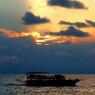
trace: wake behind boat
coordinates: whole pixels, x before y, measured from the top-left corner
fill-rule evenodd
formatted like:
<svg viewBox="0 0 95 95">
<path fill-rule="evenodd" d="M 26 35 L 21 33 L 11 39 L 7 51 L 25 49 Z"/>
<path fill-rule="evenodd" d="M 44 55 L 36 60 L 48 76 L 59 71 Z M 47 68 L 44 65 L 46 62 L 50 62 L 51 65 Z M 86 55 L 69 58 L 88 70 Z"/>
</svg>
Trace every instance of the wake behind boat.
<svg viewBox="0 0 95 95">
<path fill-rule="evenodd" d="M 26 86 L 76 86 L 76 83 L 80 81 L 79 79 L 65 79 L 65 76 L 63 75 L 54 74 L 50 74 L 45 72 L 29 72 L 25 75 L 27 76 L 27 80 L 25 82 Z"/>
</svg>

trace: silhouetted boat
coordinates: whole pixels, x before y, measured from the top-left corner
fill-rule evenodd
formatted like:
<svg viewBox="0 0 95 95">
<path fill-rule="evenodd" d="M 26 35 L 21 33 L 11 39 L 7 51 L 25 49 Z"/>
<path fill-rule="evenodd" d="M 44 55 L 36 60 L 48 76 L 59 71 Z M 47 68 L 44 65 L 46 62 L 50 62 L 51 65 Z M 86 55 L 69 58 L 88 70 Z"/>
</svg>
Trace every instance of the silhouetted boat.
<svg viewBox="0 0 95 95">
<path fill-rule="evenodd" d="M 76 86 L 76 83 L 80 81 L 79 79 L 65 79 L 64 75 L 50 74 L 49 74 L 45 72 L 29 72 L 25 75 L 27 76 L 27 80 L 25 82 L 26 86 Z"/>
</svg>

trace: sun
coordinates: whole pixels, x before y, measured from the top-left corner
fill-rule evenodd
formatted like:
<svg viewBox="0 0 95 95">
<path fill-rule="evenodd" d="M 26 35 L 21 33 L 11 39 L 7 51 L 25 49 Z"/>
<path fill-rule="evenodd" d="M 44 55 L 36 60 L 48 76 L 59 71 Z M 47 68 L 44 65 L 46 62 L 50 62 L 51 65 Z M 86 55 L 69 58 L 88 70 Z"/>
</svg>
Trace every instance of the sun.
<svg viewBox="0 0 95 95">
<path fill-rule="evenodd" d="M 31 33 L 33 37 L 38 38 L 40 38 L 40 33 L 36 32 L 33 32 Z"/>
</svg>

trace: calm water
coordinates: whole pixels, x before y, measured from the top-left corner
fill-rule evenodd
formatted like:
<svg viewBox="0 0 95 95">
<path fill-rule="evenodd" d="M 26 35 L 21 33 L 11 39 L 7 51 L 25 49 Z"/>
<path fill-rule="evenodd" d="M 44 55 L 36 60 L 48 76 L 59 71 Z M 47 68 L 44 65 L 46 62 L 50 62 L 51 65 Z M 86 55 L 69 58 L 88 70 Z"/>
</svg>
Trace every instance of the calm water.
<svg viewBox="0 0 95 95">
<path fill-rule="evenodd" d="M 35 87 L 27 87 L 23 85 L 23 81 L 26 79 L 25 75 L 0 75 L 0 95 L 95 95 L 95 75 L 65 75 L 67 79 L 70 78 L 78 78 L 82 80 L 79 83 L 78 82 L 76 87 L 39 87 L 41 88 L 37 87 L 39 88 Z"/>
</svg>

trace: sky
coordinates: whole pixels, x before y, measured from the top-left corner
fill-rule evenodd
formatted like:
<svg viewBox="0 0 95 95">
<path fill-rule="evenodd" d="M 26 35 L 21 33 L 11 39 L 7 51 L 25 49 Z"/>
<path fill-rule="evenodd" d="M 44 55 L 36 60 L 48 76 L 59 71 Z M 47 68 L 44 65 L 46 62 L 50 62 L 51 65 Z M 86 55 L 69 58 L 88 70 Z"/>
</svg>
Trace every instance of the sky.
<svg viewBox="0 0 95 95">
<path fill-rule="evenodd" d="M 95 0 L 0 0 L 0 74 L 5 73 L 25 73 L 29 71 L 35 71 L 39 72 L 39 71 L 43 72 L 58 73 L 79 74 L 86 73 L 95 74 L 95 13 L 95 7 L 94 9 Z"/>
</svg>

